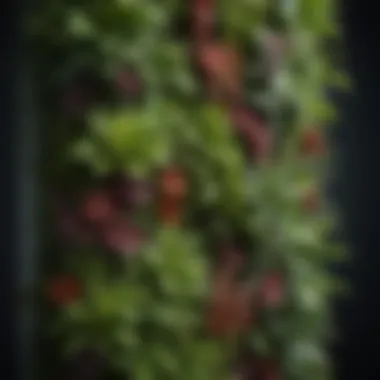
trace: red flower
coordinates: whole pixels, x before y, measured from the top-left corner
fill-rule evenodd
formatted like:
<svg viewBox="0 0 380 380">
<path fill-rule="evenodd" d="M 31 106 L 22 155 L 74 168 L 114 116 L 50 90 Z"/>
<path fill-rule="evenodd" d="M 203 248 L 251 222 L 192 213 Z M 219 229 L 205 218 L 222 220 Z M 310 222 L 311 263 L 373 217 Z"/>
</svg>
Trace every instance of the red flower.
<svg viewBox="0 0 380 380">
<path fill-rule="evenodd" d="M 307 129 L 302 133 L 301 138 L 300 145 L 301 153 L 307 156 L 316 156 L 322 154 L 325 148 L 324 141 L 323 137 L 319 131 L 315 129 Z"/>
<path fill-rule="evenodd" d="M 240 62 L 239 57 L 236 51 L 232 48 L 226 45 L 216 44 L 208 44 L 200 47 L 200 61 L 204 69 L 211 74 L 219 75 L 224 74 L 228 72 L 238 72 L 237 68 L 240 68 Z"/>
<path fill-rule="evenodd" d="M 181 170 L 174 168 L 166 169 L 162 174 L 160 182 L 162 194 L 166 197 L 172 198 L 177 200 L 182 198 L 186 195 L 187 189 L 187 182 Z"/>
<path fill-rule="evenodd" d="M 91 223 L 96 223 L 96 224 L 105 222 L 113 218 L 116 213 L 113 205 L 110 198 L 106 192 L 102 190 L 96 190 L 91 193 L 85 197 L 82 207 L 83 216 L 85 220 Z"/>
<path fill-rule="evenodd" d="M 47 295 L 49 300 L 53 303 L 60 306 L 64 306 L 74 302 L 82 296 L 83 290 L 81 284 L 77 278 L 73 276 L 69 275 L 62 275 L 55 278 L 50 281 L 47 287 Z"/>
<path fill-rule="evenodd" d="M 285 290 L 283 278 L 279 274 L 274 273 L 266 276 L 262 279 L 260 289 L 261 299 L 265 307 L 274 308 L 281 306 L 284 300 L 285 296 Z"/>
<path fill-rule="evenodd" d="M 226 96 L 231 97 L 238 97 L 241 92 L 241 74 L 242 72 L 240 58 L 236 50 L 230 47 L 219 44 L 209 44 L 200 47 L 199 52 L 199 58 L 200 64 L 205 74 L 208 89 L 211 93 L 210 95 L 219 99 Z"/>
</svg>

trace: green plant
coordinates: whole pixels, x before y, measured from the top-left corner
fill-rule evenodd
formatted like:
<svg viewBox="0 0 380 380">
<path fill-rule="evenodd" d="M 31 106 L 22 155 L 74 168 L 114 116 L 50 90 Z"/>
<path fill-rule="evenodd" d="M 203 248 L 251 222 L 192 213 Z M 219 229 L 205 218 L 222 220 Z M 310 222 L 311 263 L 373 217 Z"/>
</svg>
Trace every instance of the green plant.
<svg viewBox="0 0 380 380">
<path fill-rule="evenodd" d="M 47 295 L 52 308 L 46 318 L 54 324 L 48 333 L 59 338 L 57 357 L 74 357 L 90 347 L 106 359 L 106 371 L 97 373 L 108 379 L 110 370 L 135 380 L 231 378 L 236 371 L 260 379 L 327 379 L 330 373 L 325 347 L 329 332 L 328 299 L 337 282 L 328 275 L 326 266 L 342 252 L 327 238 L 331 227 L 331 207 L 325 207 L 318 192 L 327 162 L 321 128 L 334 115 L 324 95 L 326 86 L 344 84 L 343 76 L 334 71 L 327 43 L 336 38 L 333 2 L 323 0 L 268 1 L 196 1 L 192 2 L 140 0 L 74 1 L 43 3 L 31 25 L 41 56 L 41 74 L 46 106 L 47 192 L 57 196 L 56 212 L 48 214 L 59 227 L 47 247 L 48 274 Z M 191 21 L 188 28 L 176 29 L 188 14 Z"/>
</svg>

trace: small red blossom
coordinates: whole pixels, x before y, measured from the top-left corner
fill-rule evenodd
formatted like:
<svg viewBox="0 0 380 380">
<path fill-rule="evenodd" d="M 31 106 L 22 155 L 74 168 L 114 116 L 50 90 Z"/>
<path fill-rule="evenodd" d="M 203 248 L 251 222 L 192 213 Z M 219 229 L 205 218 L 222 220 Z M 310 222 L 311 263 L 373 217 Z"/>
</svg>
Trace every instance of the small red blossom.
<svg viewBox="0 0 380 380">
<path fill-rule="evenodd" d="M 206 85 L 212 97 L 218 99 L 222 99 L 226 97 L 232 98 L 230 97 L 238 98 L 241 92 L 241 77 L 242 71 L 240 57 L 236 50 L 229 46 L 218 44 L 208 44 L 206 45 L 201 45 L 198 53 L 200 65 L 205 75 Z"/>
<path fill-rule="evenodd" d="M 162 194 L 166 197 L 174 199 L 179 199 L 183 198 L 186 194 L 187 190 L 187 182 L 185 177 L 182 171 L 175 168 L 165 169 L 161 176 L 160 182 Z"/>
</svg>

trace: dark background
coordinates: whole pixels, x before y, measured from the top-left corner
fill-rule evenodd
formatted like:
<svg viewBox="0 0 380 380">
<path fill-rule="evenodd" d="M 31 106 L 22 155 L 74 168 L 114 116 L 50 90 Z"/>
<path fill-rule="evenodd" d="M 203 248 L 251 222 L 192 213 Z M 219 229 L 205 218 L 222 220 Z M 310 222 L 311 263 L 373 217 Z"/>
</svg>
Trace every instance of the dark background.
<svg viewBox="0 0 380 380">
<path fill-rule="evenodd" d="M 336 181 L 336 194 L 343 211 L 345 236 L 351 249 L 351 264 L 340 270 L 350 278 L 354 292 L 349 300 L 337 306 L 337 315 L 343 330 L 343 340 L 338 350 L 337 361 L 340 374 L 339 379 L 361 379 L 365 380 L 380 379 L 380 360 L 377 352 L 380 339 L 380 225 L 379 221 L 380 183 L 378 176 L 380 145 L 379 113 L 380 107 L 380 56 L 377 48 L 380 34 L 375 2 L 364 0 L 343 0 L 342 15 L 348 67 L 354 83 L 354 96 L 341 96 L 338 102 L 343 113 L 337 132 L 336 141 L 339 147 L 341 159 L 340 172 Z"/>
<path fill-rule="evenodd" d="M 344 0 L 342 6 L 342 16 L 347 65 L 354 83 L 354 95 L 338 95 L 337 102 L 342 111 L 342 117 L 334 137 L 340 153 L 339 172 L 333 184 L 333 191 L 341 208 L 344 219 L 343 233 L 350 246 L 351 263 L 337 270 L 347 276 L 352 284 L 353 291 L 350 299 L 336 303 L 336 314 L 343 333 L 341 341 L 337 347 L 336 360 L 338 372 L 338 380 L 353 379 L 367 380 L 380 379 L 380 360 L 377 347 L 380 342 L 380 226 L 378 214 L 380 210 L 380 183 L 377 179 L 380 136 L 378 121 L 380 106 L 380 56 L 378 51 L 380 31 L 376 10 L 378 6 L 377 1 L 363 0 Z M 20 319 L 20 311 L 17 307 L 21 297 L 16 288 L 17 279 L 28 261 L 32 262 L 33 244 L 30 234 L 25 238 L 26 230 L 32 230 L 33 224 L 28 224 L 33 214 L 34 187 L 32 174 L 36 151 L 32 146 L 33 117 L 27 113 L 33 108 L 24 103 L 28 96 L 28 86 L 19 84 L 25 81 L 25 62 L 23 55 L 24 47 L 21 38 L 21 4 L 13 0 L 0 8 L 0 37 L 3 54 L 0 64 L 0 164 L 2 181 L 0 187 L 0 217 L 2 221 L 0 231 L 0 294 L 1 300 L 0 324 L 1 360 L 2 366 L 9 367 L 21 357 L 16 355 L 15 344 L 17 336 L 26 334 L 24 319 Z M 22 247 L 19 241 L 27 241 Z M 17 370 L 20 366 L 12 366 Z"/>
</svg>

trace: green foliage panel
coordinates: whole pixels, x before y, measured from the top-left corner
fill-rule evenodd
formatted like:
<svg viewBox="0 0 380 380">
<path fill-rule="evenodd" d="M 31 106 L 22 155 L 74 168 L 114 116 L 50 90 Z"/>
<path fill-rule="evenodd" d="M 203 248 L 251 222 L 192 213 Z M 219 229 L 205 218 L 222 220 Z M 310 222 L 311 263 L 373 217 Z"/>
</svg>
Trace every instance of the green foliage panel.
<svg viewBox="0 0 380 380">
<path fill-rule="evenodd" d="M 332 335 L 328 304 L 331 296 L 341 285 L 327 273 L 328 264 L 343 257 L 341 248 L 330 241 L 329 236 L 336 221 L 330 206 L 316 195 L 317 210 L 310 205 L 326 174 L 326 167 L 333 158 L 315 152 L 318 140 L 323 134 L 323 125 L 336 117 L 324 94 L 327 86 L 347 87 L 347 80 L 336 67 L 328 45 L 337 40 L 334 4 L 332 0 L 253 0 L 186 2 L 175 0 L 106 0 L 87 1 L 71 0 L 49 2 L 41 1 L 29 25 L 33 43 L 40 60 L 37 68 L 45 111 L 46 153 L 50 159 L 45 162 L 46 198 L 62 198 L 63 210 L 50 212 L 47 218 L 58 224 L 45 247 L 47 277 L 67 279 L 57 285 L 45 285 L 51 300 L 46 306 L 46 337 L 59 341 L 53 356 L 55 369 L 74 359 L 85 349 L 95 348 L 107 362 L 104 378 L 111 379 L 114 371 L 123 379 L 146 380 L 174 379 L 202 380 L 239 378 L 248 379 L 240 364 L 249 351 L 250 366 L 257 379 L 297 379 L 325 380 L 330 378 L 330 366 L 325 347 Z M 252 284 L 254 317 L 245 331 L 226 336 L 211 334 L 204 325 L 216 285 L 226 290 L 230 280 L 225 273 L 219 285 L 214 278 L 223 252 L 232 248 L 243 254 L 244 269 L 234 281 Z M 213 76 L 204 73 L 197 62 L 200 44 L 208 49 L 210 44 L 228 46 L 239 53 L 241 92 L 232 101 L 213 97 L 207 89 Z M 236 110 L 245 112 L 261 124 L 271 143 L 264 164 L 242 146 L 258 136 L 249 132 L 239 140 L 239 129 L 231 114 Z M 212 35 L 197 42 L 191 20 L 197 12 L 211 12 L 214 19 Z M 178 191 L 177 178 L 164 184 L 162 174 L 174 168 L 182 173 L 186 195 L 182 201 L 164 196 L 162 188 Z M 210 62 L 224 72 L 223 79 L 233 78 L 232 68 L 220 58 Z M 144 204 L 136 200 L 143 190 L 133 190 L 137 183 L 148 185 L 150 197 Z M 125 184 L 116 190 L 106 184 L 115 176 Z M 219 302 L 227 304 L 227 291 L 219 290 Z M 115 204 L 114 192 L 128 200 Z M 225 308 L 214 318 L 224 318 Z M 227 306 L 232 315 L 238 306 Z M 232 262 L 225 271 L 234 271 Z M 94 191 L 99 195 L 88 200 Z"/>
</svg>

